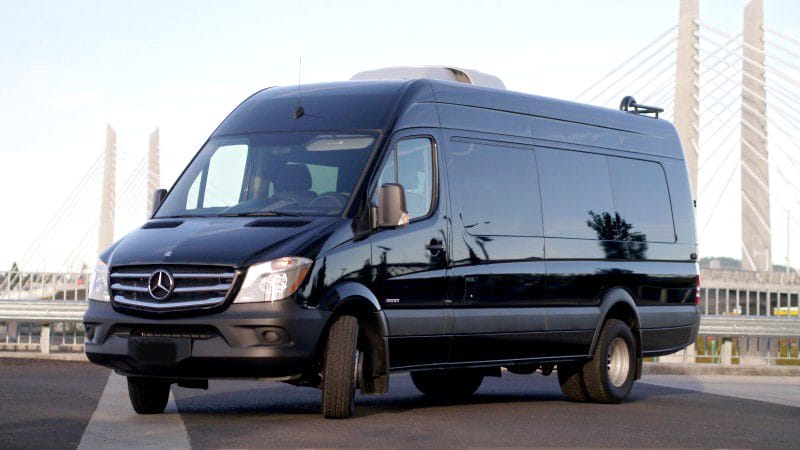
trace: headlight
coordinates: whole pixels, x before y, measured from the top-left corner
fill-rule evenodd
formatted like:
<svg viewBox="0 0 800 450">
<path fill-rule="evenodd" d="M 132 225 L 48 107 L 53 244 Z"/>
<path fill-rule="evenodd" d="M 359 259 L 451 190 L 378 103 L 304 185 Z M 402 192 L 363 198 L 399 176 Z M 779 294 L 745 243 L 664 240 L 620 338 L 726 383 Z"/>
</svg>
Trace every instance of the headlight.
<svg viewBox="0 0 800 450">
<path fill-rule="evenodd" d="M 102 261 L 98 261 L 90 278 L 88 298 L 92 300 L 109 302 L 110 298 L 108 282 L 108 266 Z"/>
<path fill-rule="evenodd" d="M 240 291 L 235 300 L 236 303 L 269 302 L 283 299 L 288 297 L 296 291 L 307 273 L 312 263 L 310 259 L 299 257 L 286 257 L 250 266 L 248 270 Z"/>
</svg>

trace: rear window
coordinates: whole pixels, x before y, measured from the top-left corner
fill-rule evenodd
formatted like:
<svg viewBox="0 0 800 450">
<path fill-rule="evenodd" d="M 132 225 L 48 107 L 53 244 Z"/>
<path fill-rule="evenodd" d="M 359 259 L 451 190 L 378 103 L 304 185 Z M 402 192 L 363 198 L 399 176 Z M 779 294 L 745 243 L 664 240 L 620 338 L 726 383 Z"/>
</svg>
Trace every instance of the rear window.
<svg viewBox="0 0 800 450">
<path fill-rule="evenodd" d="M 646 161 L 614 157 L 608 157 L 608 161 L 612 184 L 612 193 L 616 210 L 630 228 L 623 231 L 631 237 L 623 236 L 622 240 L 636 240 L 656 242 L 672 242 L 676 240 L 669 195 L 664 170 L 658 163 Z"/>
</svg>

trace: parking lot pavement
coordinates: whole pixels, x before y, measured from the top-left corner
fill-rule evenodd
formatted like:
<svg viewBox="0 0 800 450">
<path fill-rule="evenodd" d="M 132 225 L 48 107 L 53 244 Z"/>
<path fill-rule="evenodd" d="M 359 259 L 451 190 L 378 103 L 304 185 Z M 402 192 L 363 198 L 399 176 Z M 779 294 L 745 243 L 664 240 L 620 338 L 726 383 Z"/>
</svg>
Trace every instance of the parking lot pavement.
<svg viewBox="0 0 800 450">
<path fill-rule="evenodd" d="M 128 405 L 124 380 L 107 370 L 84 363 L 49 361 L 0 360 L 2 399 L 0 403 L 0 448 L 75 448 L 80 441 L 83 448 L 161 448 L 190 446 L 194 448 L 335 447 L 455 448 L 468 447 L 565 447 L 796 448 L 800 439 L 800 407 L 744 398 L 747 384 L 764 388 L 754 390 L 765 399 L 789 398 L 798 389 L 795 379 L 781 380 L 764 377 L 705 379 L 701 377 L 646 378 L 635 384 L 629 401 L 619 405 L 579 404 L 565 401 L 554 376 L 504 374 L 502 379 L 488 378 L 474 397 L 464 402 L 448 403 L 432 401 L 417 392 L 407 374 L 392 375 L 390 393 L 383 396 L 357 396 L 358 407 L 355 418 L 342 421 L 325 420 L 320 413 L 319 390 L 253 381 L 212 381 L 208 391 L 173 388 L 175 402 L 171 413 L 155 416 L 135 416 Z M 723 395 L 702 392 L 729 386 Z M 669 383 L 681 388 L 656 385 Z"/>
<path fill-rule="evenodd" d="M 800 376 L 759 376 L 753 377 L 730 375 L 645 375 L 640 382 L 674 388 L 762 401 L 800 408 Z"/>
<path fill-rule="evenodd" d="M 760 448 L 775 447 L 796 448 L 800 439 L 800 409 L 788 406 L 641 383 L 636 384 L 629 401 L 619 405 L 580 404 L 564 401 L 555 376 L 504 374 L 503 379 L 489 378 L 471 400 L 454 404 L 439 403 L 426 398 L 416 391 L 407 374 L 392 375 L 390 393 L 383 396 L 359 396 L 356 417 L 346 421 L 326 421 L 319 413 L 319 391 L 271 383 L 228 381 L 213 383 L 208 392 L 174 388 L 177 404 L 194 448 L 319 447 L 499 447 L 515 446 L 534 447 L 719 447 Z"/>
<path fill-rule="evenodd" d="M 101 396 L 110 371 L 86 362 L 72 362 L 62 361 L 0 358 L 0 449 L 22 448 L 73 449 L 77 446 Z"/>
</svg>

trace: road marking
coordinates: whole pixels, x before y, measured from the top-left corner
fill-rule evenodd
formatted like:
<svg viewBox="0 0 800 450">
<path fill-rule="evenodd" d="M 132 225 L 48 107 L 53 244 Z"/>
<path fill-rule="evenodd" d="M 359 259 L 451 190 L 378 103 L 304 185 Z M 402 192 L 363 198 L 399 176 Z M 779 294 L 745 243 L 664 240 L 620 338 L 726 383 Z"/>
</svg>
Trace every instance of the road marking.
<svg viewBox="0 0 800 450">
<path fill-rule="evenodd" d="M 84 432 L 78 448 L 82 450 L 96 449 L 139 448 L 191 449 L 187 432 L 171 391 L 166 410 L 163 414 L 139 415 L 134 412 L 129 401 L 126 378 L 112 372 L 97 407 Z"/>
<path fill-rule="evenodd" d="M 792 376 L 752 376 L 730 375 L 644 375 L 640 381 L 642 383 L 719 395 L 767 402 L 789 406 L 800 407 L 800 377 Z"/>
</svg>

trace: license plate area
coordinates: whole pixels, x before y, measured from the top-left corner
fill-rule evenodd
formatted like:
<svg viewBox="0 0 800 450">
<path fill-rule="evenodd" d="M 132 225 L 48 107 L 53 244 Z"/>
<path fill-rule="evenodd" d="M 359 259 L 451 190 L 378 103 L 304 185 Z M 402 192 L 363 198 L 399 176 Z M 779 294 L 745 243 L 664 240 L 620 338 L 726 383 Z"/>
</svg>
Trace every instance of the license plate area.
<svg viewBox="0 0 800 450">
<path fill-rule="evenodd" d="M 135 360 L 146 363 L 161 364 L 173 364 L 187 358 L 191 355 L 192 339 L 157 338 L 135 337 L 131 337 L 128 341 L 128 355 Z"/>
</svg>

